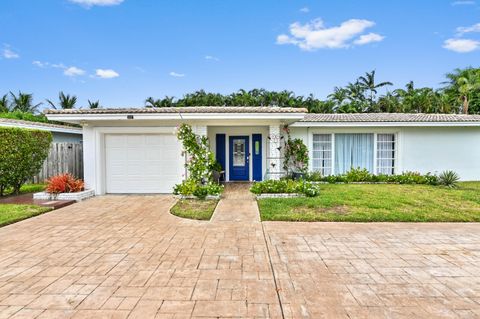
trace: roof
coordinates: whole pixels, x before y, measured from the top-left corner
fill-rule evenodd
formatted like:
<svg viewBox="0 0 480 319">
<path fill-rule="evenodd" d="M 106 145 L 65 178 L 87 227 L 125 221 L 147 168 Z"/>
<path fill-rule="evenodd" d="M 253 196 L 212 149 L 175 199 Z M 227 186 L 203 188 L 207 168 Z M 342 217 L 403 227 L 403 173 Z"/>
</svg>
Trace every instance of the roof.
<svg viewBox="0 0 480 319">
<path fill-rule="evenodd" d="M 355 122 L 359 123 L 370 122 L 368 123 L 377 122 L 386 123 L 390 122 L 403 123 L 431 123 L 474 122 L 480 122 L 480 115 L 450 114 L 435 114 L 413 113 L 356 113 L 334 114 L 315 114 L 311 113 L 306 115 L 300 122 L 341 123 L 339 122 L 347 123 L 351 123 Z"/>
<path fill-rule="evenodd" d="M 278 107 L 256 107 L 234 106 L 197 106 L 195 107 L 173 107 L 151 108 L 121 108 L 77 109 L 54 110 L 50 109 L 43 112 L 46 114 L 173 114 L 180 113 L 184 114 L 191 113 L 198 113 L 202 114 L 209 113 L 243 113 L 241 114 L 250 113 L 306 113 L 309 111 L 304 108 Z"/>
<path fill-rule="evenodd" d="M 66 125 L 54 124 L 52 123 L 36 122 L 21 120 L 4 118 L 0 118 L 0 127 L 13 127 L 22 128 L 43 130 L 47 131 L 64 133 L 77 134 L 82 134 L 82 128 Z"/>
</svg>

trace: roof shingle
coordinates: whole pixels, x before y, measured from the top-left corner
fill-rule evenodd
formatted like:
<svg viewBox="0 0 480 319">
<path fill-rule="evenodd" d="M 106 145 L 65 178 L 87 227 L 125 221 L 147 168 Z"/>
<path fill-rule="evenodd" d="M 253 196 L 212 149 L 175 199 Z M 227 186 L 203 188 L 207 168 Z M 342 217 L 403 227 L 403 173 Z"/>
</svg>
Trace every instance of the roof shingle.
<svg viewBox="0 0 480 319">
<path fill-rule="evenodd" d="M 156 114 L 191 113 L 308 113 L 307 109 L 303 108 L 275 107 L 231 107 L 227 106 L 219 107 L 212 107 L 207 106 L 203 107 L 174 107 L 152 108 L 131 108 L 81 109 L 50 110 L 45 110 L 44 114 L 134 114 L 139 113 L 146 114 L 151 113 Z"/>
<path fill-rule="evenodd" d="M 347 113 L 345 114 L 306 114 L 305 118 L 299 122 L 480 122 L 480 115 L 450 114 L 435 114 L 413 113 Z"/>
</svg>

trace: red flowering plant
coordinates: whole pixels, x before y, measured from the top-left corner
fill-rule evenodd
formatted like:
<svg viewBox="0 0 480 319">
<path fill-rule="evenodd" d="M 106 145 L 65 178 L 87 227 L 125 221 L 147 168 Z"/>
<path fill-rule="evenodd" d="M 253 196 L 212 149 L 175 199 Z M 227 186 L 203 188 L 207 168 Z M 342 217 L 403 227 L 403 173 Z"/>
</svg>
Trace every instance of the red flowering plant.
<svg viewBox="0 0 480 319">
<path fill-rule="evenodd" d="M 84 190 L 84 182 L 80 179 L 76 179 L 72 174 L 66 173 L 67 174 L 62 174 L 54 176 L 47 180 L 46 192 L 51 194 L 68 193 L 72 193 L 79 192 Z"/>
</svg>

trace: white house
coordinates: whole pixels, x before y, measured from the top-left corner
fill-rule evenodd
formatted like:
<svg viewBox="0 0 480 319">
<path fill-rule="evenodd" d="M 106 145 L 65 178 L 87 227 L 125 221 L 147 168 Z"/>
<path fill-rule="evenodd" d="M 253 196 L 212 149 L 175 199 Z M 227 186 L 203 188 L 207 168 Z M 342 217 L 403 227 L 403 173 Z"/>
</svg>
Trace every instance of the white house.
<svg viewBox="0 0 480 319">
<path fill-rule="evenodd" d="M 83 125 L 84 159 L 84 174 L 87 187 L 95 189 L 96 194 L 115 193 L 171 193 L 174 184 L 181 182 L 185 175 L 184 159 L 181 154 L 182 147 L 175 134 L 177 126 L 182 123 L 191 124 L 197 134 L 208 136 L 212 150 L 226 171 L 226 181 L 247 181 L 277 178 L 282 175 L 282 147 L 284 136 L 283 127 L 288 124 L 293 138 L 301 138 L 309 148 L 310 161 L 309 168 L 325 175 L 343 173 L 354 167 L 366 168 L 373 173 L 395 174 L 405 171 L 410 171 L 439 173 L 445 170 L 455 170 L 463 180 L 480 180 L 480 115 L 371 113 L 367 114 L 308 114 L 307 110 L 299 108 L 257 107 L 184 107 L 180 108 L 97 109 L 45 110 L 48 119 Z"/>
</svg>

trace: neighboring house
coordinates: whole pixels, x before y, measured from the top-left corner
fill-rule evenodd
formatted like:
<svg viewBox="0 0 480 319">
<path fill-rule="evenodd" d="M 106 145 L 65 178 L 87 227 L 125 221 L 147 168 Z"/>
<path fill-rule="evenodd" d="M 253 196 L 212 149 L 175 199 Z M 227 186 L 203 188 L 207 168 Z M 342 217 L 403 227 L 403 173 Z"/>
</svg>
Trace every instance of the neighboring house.
<svg viewBox="0 0 480 319">
<path fill-rule="evenodd" d="M 0 127 L 13 127 L 29 129 L 34 129 L 46 131 L 51 131 L 53 138 L 53 143 L 62 143 L 66 142 L 73 143 L 82 143 L 82 128 L 71 126 L 55 124 L 39 122 L 35 122 L 20 120 L 12 119 L 0 118 Z"/>
<path fill-rule="evenodd" d="M 182 146 L 175 136 L 176 128 L 181 123 L 191 124 L 197 134 L 208 136 L 212 150 L 224 168 L 227 181 L 247 181 L 277 178 L 282 175 L 282 147 L 285 137 L 283 126 L 289 125 L 292 138 L 301 138 L 308 147 L 310 158 L 309 169 L 326 175 L 344 173 L 352 167 L 366 168 L 373 173 L 395 174 L 405 171 L 411 171 L 439 173 L 445 170 L 455 170 L 463 180 L 480 180 L 480 115 L 371 113 L 367 114 L 308 114 L 306 109 L 270 107 L 185 107 L 181 108 L 102 109 L 49 110 L 45 112 L 49 119 L 79 124 L 83 126 L 85 177 L 87 187 L 95 189 L 96 194 L 115 193 L 171 193 L 174 185 L 185 177 L 184 159 L 181 155 Z"/>
</svg>

